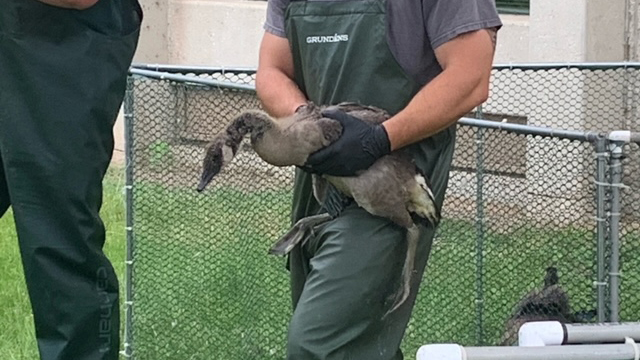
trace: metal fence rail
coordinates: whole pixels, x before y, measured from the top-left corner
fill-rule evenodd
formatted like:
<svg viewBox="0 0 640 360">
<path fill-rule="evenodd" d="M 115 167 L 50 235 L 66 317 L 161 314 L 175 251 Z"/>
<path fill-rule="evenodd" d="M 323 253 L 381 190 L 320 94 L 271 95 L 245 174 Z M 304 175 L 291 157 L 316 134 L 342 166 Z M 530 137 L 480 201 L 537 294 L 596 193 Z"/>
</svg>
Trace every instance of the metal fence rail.
<svg viewBox="0 0 640 360">
<path fill-rule="evenodd" d="M 640 100 L 640 64 L 534 65 L 499 66 L 494 69 L 490 100 L 460 122 L 443 221 L 436 237 L 422 288 L 402 347 L 409 355 L 426 343 L 454 342 L 463 345 L 491 345 L 515 342 L 512 316 L 527 295 L 541 289 L 547 267 L 556 267 L 560 284 L 569 296 L 571 311 L 581 321 L 638 320 L 640 309 L 640 278 L 637 252 L 640 246 L 639 194 L 640 150 L 636 142 L 612 142 L 607 133 L 617 129 L 640 130 L 637 104 Z M 202 195 L 195 192 L 206 142 L 241 110 L 260 107 L 253 90 L 255 72 L 250 69 L 193 68 L 139 64 L 132 67 L 126 101 L 128 240 L 125 355 L 138 359 L 282 359 L 291 307 L 287 272 L 283 260 L 266 255 L 268 247 L 288 228 L 293 170 L 272 167 L 260 160 L 246 144 L 227 171 Z"/>
</svg>

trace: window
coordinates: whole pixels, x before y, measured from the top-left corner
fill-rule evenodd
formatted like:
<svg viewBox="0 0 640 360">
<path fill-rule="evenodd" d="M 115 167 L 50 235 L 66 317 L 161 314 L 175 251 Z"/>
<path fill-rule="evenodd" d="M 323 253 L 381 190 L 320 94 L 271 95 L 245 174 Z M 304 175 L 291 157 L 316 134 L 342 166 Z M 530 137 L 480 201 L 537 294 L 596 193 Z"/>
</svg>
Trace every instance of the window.
<svg viewBox="0 0 640 360">
<path fill-rule="evenodd" d="M 506 14 L 529 14 L 530 0 L 496 0 L 496 4 L 499 12 Z"/>
</svg>

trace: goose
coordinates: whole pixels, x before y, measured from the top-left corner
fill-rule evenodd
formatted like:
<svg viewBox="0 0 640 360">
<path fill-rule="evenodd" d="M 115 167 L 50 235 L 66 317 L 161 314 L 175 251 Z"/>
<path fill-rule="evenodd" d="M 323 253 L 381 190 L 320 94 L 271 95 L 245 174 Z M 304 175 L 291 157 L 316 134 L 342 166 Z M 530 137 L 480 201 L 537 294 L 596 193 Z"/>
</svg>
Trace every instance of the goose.
<svg viewBox="0 0 640 360">
<path fill-rule="evenodd" d="M 293 115 L 276 119 L 261 110 L 245 110 L 238 115 L 208 143 L 202 165 L 202 172 L 197 191 L 201 193 L 212 180 L 235 156 L 244 137 L 250 134 L 251 146 L 261 159 L 274 166 L 304 166 L 309 155 L 333 142 L 341 136 L 342 126 L 337 120 L 323 117 L 321 113 L 325 109 L 338 109 L 370 123 L 379 124 L 390 117 L 388 113 L 380 108 L 349 102 L 328 106 L 317 106 L 311 101 L 297 109 Z M 402 272 L 402 284 L 395 297 L 394 303 L 387 314 L 395 310 L 408 298 L 419 236 L 419 223 L 436 227 L 441 218 L 440 210 L 436 204 L 427 176 L 421 173 L 405 150 L 399 149 L 379 159 L 367 169 L 348 177 L 312 174 L 313 195 L 321 204 L 329 183 L 344 195 L 351 198 L 361 207 L 373 215 L 383 217 L 406 229 L 407 250 Z M 330 220 L 331 216 L 326 213 L 302 218 L 272 246 L 269 252 L 274 255 L 285 255 L 298 243 L 303 240 L 312 227 Z"/>
<path fill-rule="evenodd" d="M 533 290 L 525 295 L 517 305 L 512 315 L 508 320 L 505 327 L 505 331 L 500 341 L 500 345 L 505 346 L 510 345 L 513 341 L 517 339 L 517 335 L 520 328 L 524 323 L 534 321 L 558 321 L 564 323 L 581 323 L 590 321 L 596 314 L 595 310 L 571 312 L 570 301 L 569 295 L 563 287 L 558 283 L 559 279 L 557 272 L 557 267 L 550 266 L 545 269 L 544 284 L 542 289 Z"/>
</svg>

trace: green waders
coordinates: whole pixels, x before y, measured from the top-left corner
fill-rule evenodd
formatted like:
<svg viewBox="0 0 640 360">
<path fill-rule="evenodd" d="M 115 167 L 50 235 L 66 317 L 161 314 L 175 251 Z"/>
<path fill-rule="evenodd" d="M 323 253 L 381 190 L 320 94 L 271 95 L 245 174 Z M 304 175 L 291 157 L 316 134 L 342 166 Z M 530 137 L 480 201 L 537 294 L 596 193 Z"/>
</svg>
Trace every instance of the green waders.
<svg viewBox="0 0 640 360">
<path fill-rule="evenodd" d="M 435 228 L 423 228 L 416 263 L 417 274 L 414 278 L 411 295 L 404 305 L 383 319 L 384 315 L 392 304 L 392 297 L 399 288 L 402 266 L 406 253 L 405 230 L 385 219 L 373 216 L 354 204 L 349 204 L 334 220 L 316 227 L 312 236 L 301 246 L 295 247 L 289 258 L 294 309 L 288 336 L 288 360 L 386 360 L 404 358 L 399 348 L 407 325 L 430 250 Z M 291 2 L 286 15 L 286 29 L 294 57 L 296 81 L 308 98 L 318 104 L 333 104 L 343 101 L 352 101 L 384 108 L 392 114 L 402 109 L 419 89 L 396 61 L 387 44 L 385 2 L 381 0 L 366 1 L 323 1 Z M 411 147 L 416 164 L 430 177 L 438 205 L 442 205 L 454 148 L 455 130 L 453 126 Z M 298 170 L 294 189 L 293 220 L 322 211 L 311 195 L 310 175 Z"/>
<path fill-rule="evenodd" d="M 105 229 L 99 215 L 102 199 L 102 180 L 111 158 L 113 147 L 112 129 L 124 95 L 127 72 L 137 45 L 139 29 L 142 13 L 136 0 L 102 0 L 88 10 L 79 11 L 57 8 L 32 0 L 0 0 L 0 217 L 12 205 L 25 276 L 34 316 L 36 338 L 42 360 L 114 360 L 118 358 L 119 340 L 119 315 L 118 282 L 112 266 L 102 250 L 105 239 Z"/>
</svg>

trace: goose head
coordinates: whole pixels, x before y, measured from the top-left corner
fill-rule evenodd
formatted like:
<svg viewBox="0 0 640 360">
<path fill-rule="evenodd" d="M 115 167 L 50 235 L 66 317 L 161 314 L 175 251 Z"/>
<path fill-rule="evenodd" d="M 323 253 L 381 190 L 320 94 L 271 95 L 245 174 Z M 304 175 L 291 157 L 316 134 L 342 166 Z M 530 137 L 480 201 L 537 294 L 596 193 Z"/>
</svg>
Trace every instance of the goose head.
<svg viewBox="0 0 640 360">
<path fill-rule="evenodd" d="M 546 272 L 544 280 L 544 286 L 547 287 L 557 284 L 559 279 L 558 277 L 557 268 L 550 266 L 545 269 Z"/>
<path fill-rule="evenodd" d="M 223 132 L 215 138 L 213 140 L 206 149 L 206 153 L 203 161 L 201 178 L 197 190 L 198 192 L 202 192 L 213 179 L 216 176 L 221 172 L 225 165 L 231 161 L 237 152 L 238 144 L 228 140 L 230 140 L 225 132 Z"/>
<path fill-rule="evenodd" d="M 266 112 L 258 110 L 249 110 L 241 113 L 234 118 L 229 125 L 212 140 L 208 146 L 203 161 L 201 178 L 197 188 L 197 192 L 202 192 L 213 179 L 234 157 L 244 136 L 251 133 L 251 141 L 254 148 L 264 160 L 275 165 L 292 165 L 296 163 L 291 160 L 291 153 L 284 153 L 288 148 L 281 143 L 274 143 L 275 139 L 280 139 L 284 137 L 273 136 L 279 132 L 279 125 Z M 320 108 L 309 102 L 298 108 L 295 114 L 282 122 L 288 124 L 280 126 L 292 126 L 308 121 L 314 121 L 320 117 Z M 269 141 L 262 141 L 262 137 L 267 133 L 273 134 Z M 295 142 L 288 147 L 295 146 Z"/>
</svg>

